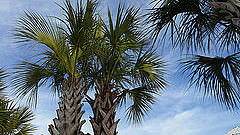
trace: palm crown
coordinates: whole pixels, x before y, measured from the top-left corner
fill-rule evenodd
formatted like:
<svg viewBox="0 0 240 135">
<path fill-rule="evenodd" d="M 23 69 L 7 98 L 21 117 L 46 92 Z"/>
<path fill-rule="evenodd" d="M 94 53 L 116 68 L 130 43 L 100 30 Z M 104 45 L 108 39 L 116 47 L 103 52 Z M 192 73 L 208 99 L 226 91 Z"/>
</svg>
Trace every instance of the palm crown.
<svg viewBox="0 0 240 135">
<path fill-rule="evenodd" d="M 49 85 L 61 94 L 63 86 L 64 80 L 81 82 L 86 88 L 82 93 L 87 93 L 88 90 L 94 90 L 95 98 L 87 96 L 87 100 L 92 107 L 95 114 L 94 104 L 100 96 L 102 100 L 107 99 L 109 104 L 113 105 L 112 108 L 114 112 L 117 106 L 125 104 L 130 105 L 128 109 L 128 117 L 135 122 L 140 122 L 143 116 L 147 113 L 151 106 L 155 101 L 155 96 L 161 89 L 165 88 L 166 82 L 164 78 L 165 72 L 164 68 L 165 64 L 150 46 L 150 41 L 142 34 L 141 19 L 138 8 L 130 7 L 126 9 L 120 3 L 116 17 L 115 23 L 109 9 L 108 10 L 108 25 L 96 12 L 97 3 L 91 0 L 87 0 L 85 9 L 81 0 L 77 5 L 75 10 L 68 0 L 65 0 L 65 6 L 60 6 L 65 13 L 65 19 L 55 17 L 62 22 L 64 26 L 55 23 L 53 18 L 45 18 L 38 13 L 26 13 L 26 16 L 22 18 L 18 21 L 18 27 L 16 30 L 16 37 L 19 42 L 32 46 L 38 45 L 43 47 L 39 56 L 39 60 L 36 62 L 23 61 L 16 69 L 14 83 L 18 96 L 23 97 L 29 95 L 29 101 L 36 101 L 38 88 L 50 81 Z M 115 117 L 115 114 L 111 116 Z"/>
</svg>

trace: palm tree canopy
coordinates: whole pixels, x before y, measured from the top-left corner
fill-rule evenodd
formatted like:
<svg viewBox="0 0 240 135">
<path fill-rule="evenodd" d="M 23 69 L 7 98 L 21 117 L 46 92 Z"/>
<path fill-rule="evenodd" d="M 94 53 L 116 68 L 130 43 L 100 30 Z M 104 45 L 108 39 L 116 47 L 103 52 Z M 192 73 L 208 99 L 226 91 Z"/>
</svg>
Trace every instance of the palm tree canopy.
<svg viewBox="0 0 240 135">
<path fill-rule="evenodd" d="M 126 8 L 120 4 L 117 11 L 115 23 L 113 20 L 113 16 L 108 8 L 108 23 L 103 22 L 103 29 L 104 41 L 100 45 L 96 43 L 97 46 L 95 66 L 93 67 L 97 67 L 96 71 L 95 82 L 95 89 L 96 93 L 100 93 L 100 95 L 104 95 L 109 92 L 115 93 L 115 101 L 121 100 L 120 106 L 126 103 L 127 100 L 131 101 L 127 111 L 128 118 L 134 122 L 141 122 L 144 115 L 148 113 L 151 108 L 151 104 L 155 103 L 155 96 L 153 95 L 159 94 L 160 90 L 164 89 L 166 85 L 166 80 L 164 79 L 165 73 L 165 61 L 162 60 L 150 46 L 150 41 L 143 33 L 144 28 L 141 23 L 140 9 L 134 7 L 130 7 Z"/>
<path fill-rule="evenodd" d="M 52 18 L 46 18 L 38 13 L 30 12 L 26 13 L 26 16 L 21 18 L 18 22 L 18 27 L 15 35 L 19 42 L 23 43 L 32 47 L 37 45 L 43 47 L 42 52 L 36 57 L 40 59 L 36 62 L 23 61 L 16 69 L 16 75 L 13 80 L 17 95 L 21 97 L 29 97 L 29 101 L 36 101 L 37 98 L 38 88 L 50 81 L 50 86 L 59 92 L 65 79 L 71 80 L 72 79 L 83 80 L 92 90 L 103 95 L 107 92 L 111 92 L 116 93 L 116 99 L 123 103 L 129 98 L 132 102 L 127 110 L 129 111 L 129 118 L 136 122 L 140 122 L 143 115 L 147 113 L 155 99 L 155 95 L 159 93 L 166 85 L 166 80 L 164 79 L 165 71 L 165 63 L 150 46 L 151 42 L 143 34 L 143 28 L 141 22 L 140 9 L 130 7 L 125 10 L 125 6 L 119 5 L 115 23 L 109 8 L 108 11 L 108 24 L 96 12 L 97 2 L 90 0 L 87 1 L 85 9 L 81 1 L 77 3 L 76 10 L 68 0 L 66 0 L 64 6 L 60 6 L 65 13 L 65 19 L 57 18 L 63 25 L 55 23 Z M 98 89 L 101 85 L 105 89 Z"/>
<path fill-rule="evenodd" d="M 150 11 L 147 22 L 150 23 L 152 28 L 150 32 L 155 40 L 159 37 L 163 39 L 170 35 L 173 44 L 173 48 L 178 47 L 183 51 L 187 50 L 193 53 L 200 50 L 206 54 L 211 53 L 212 49 L 216 49 L 222 52 L 226 50 L 228 51 L 224 54 L 230 55 L 225 57 L 211 57 L 198 55 L 188 58 L 181 61 L 183 72 L 189 73 L 190 82 L 190 86 L 194 85 L 203 93 L 204 97 L 210 97 L 216 100 L 230 110 L 234 110 L 239 108 L 239 84 L 238 80 L 239 76 L 239 53 L 239 31 L 240 26 L 238 22 L 240 18 L 239 14 L 240 10 L 239 3 L 235 0 L 227 0 L 223 1 L 217 0 L 152 0 L 155 2 L 155 6 Z"/>
<path fill-rule="evenodd" d="M 98 4 L 93 1 L 88 0 L 85 9 L 81 2 L 83 1 L 78 2 L 75 10 L 74 8 L 68 0 L 66 0 L 63 7 L 59 5 L 61 9 L 65 12 L 64 17 L 66 18 L 62 19 L 57 17 L 55 19 L 43 16 L 38 13 L 32 12 L 27 12 L 25 17 L 20 18 L 18 22 L 18 26 L 16 30 L 15 36 L 19 43 L 30 46 L 32 48 L 37 45 L 41 47 L 40 52 L 37 56 L 38 60 L 36 62 L 32 62 L 25 60 L 17 67 L 13 81 L 13 85 L 16 90 L 16 94 L 22 97 L 28 95 L 28 101 L 32 103 L 35 102 L 36 104 L 38 88 L 45 84 L 49 82 L 50 86 L 57 92 L 60 94 L 60 90 L 62 86 L 63 81 L 67 76 L 69 80 L 74 78 L 79 79 L 84 76 L 86 76 L 87 72 L 84 72 L 90 58 L 87 50 L 91 47 L 91 41 L 93 37 L 96 33 L 97 23 L 96 21 L 97 17 L 95 11 L 96 5 Z M 57 21 L 58 19 L 63 25 L 58 24 Z"/>
</svg>

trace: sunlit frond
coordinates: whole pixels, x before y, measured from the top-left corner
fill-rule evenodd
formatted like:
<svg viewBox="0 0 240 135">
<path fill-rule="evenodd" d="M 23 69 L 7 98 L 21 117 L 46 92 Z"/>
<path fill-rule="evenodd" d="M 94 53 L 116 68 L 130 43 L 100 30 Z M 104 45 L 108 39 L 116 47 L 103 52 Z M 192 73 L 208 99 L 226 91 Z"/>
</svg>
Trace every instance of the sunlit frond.
<svg viewBox="0 0 240 135">
<path fill-rule="evenodd" d="M 144 53 L 145 54 L 140 55 L 136 62 L 135 67 L 134 67 L 132 72 L 133 76 L 133 82 L 134 80 L 136 84 L 141 84 L 150 88 L 150 89 L 153 88 L 160 90 L 160 89 L 164 89 L 166 86 L 167 82 L 165 78 L 166 72 L 165 67 L 166 69 L 166 62 L 161 59 L 156 53 L 157 52 L 149 50 Z"/>
<path fill-rule="evenodd" d="M 36 12 L 25 12 L 25 16 L 21 18 L 18 20 L 18 24 L 16 30 L 15 36 L 17 41 L 26 45 L 30 45 L 31 48 L 34 47 L 39 44 L 42 45 L 43 45 L 51 49 L 56 52 L 59 48 L 60 45 L 64 44 L 66 38 L 62 30 L 58 28 L 60 26 L 51 19 L 45 17 Z"/>
<path fill-rule="evenodd" d="M 13 104 L 12 101 L 8 100 L 5 98 L 0 98 L 0 133 L 3 134 L 7 134 L 26 135 L 32 135 L 36 129 L 30 122 L 32 121 L 34 117 L 33 113 L 29 108 L 25 107 L 24 108 L 20 107 L 15 107 L 17 106 Z"/>
<path fill-rule="evenodd" d="M 13 103 L 13 102 L 8 99 L 7 98 L 5 94 L 0 93 L 0 134 L 4 135 L 7 134 L 26 135 L 34 134 L 33 133 L 35 129 L 36 131 L 36 128 L 31 124 L 29 123 L 33 120 L 34 116 L 33 113 L 29 108 L 25 107 L 26 108 L 18 107 Z M 7 73 L 1 69 L 0 72 L 0 83 L 1 91 L 8 87 L 6 85 L 3 81 L 4 78 L 7 77 Z"/>
</svg>

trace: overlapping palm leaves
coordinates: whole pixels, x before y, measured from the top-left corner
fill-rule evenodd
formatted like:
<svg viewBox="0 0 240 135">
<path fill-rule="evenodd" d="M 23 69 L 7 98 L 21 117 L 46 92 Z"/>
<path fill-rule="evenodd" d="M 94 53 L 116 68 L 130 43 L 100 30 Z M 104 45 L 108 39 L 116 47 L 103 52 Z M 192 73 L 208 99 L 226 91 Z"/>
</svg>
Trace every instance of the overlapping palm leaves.
<svg viewBox="0 0 240 135">
<path fill-rule="evenodd" d="M 95 27 L 95 17 L 94 13 L 95 3 L 91 1 L 87 1 L 86 12 L 81 4 L 81 2 L 77 4 L 77 10 L 74 9 L 71 4 L 68 0 L 65 0 L 65 7 L 61 7 L 65 13 L 65 19 L 57 18 L 64 23 L 64 26 L 56 23 L 53 18 L 46 18 L 38 13 L 31 12 L 27 13 L 25 17 L 21 18 L 18 22 L 18 27 L 15 35 L 18 41 L 26 45 L 30 45 L 30 47 L 40 46 L 38 51 L 41 53 L 37 56 L 38 60 L 34 63 L 27 61 L 23 61 L 17 68 L 16 75 L 16 79 L 13 80 L 16 91 L 19 96 L 25 96 L 30 93 L 29 100 L 36 99 L 37 93 L 38 88 L 50 81 L 50 84 L 54 89 L 59 90 L 65 77 L 74 78 L 79 79 L 79 76 L 85 74 L 79 69 L 85 68 L 86 63 L 86 59 L 92 58 L 87 54 L 91 51 L 86 51 L 87 47 L 91 46 L 90 42 L 90 38 L 92 38 Z M 86 52 L 83 56 L 83 51 Z"/>
<path fill-rule="evenodd" d="M 32 124 L 29 123 L 33 120 L 34 116 L 31 110 L 28 109 L 30 108 L 24 107 L 17 107 L 17 106 L 13 104 L 13 102 L 7 99 L 6 95 L 5 95 L 2 93 L 5 88 L 6 88 L 4 83 L 3 80 L 6 76 L 5 72 L 2 70 L 0 70 L 0 87 L 1 91 L 0 96 L 0 133 L 3 135 L 24 135 L 33 134 L 35 127 L 34 128 Z"/>
<path fill-rule="evenodd" d="M 217 57 L 213 58 L 209 57 L 201 56 L 198 55 L 191 58 L 191 60 L 187 60 L 183 62 L 183 66 L 184 72 L 190 72 L 189 75 L 192 86 L 194 84 L 198 87 L 200 91 L 203 89 L 203 93 L 206 97 L 210 97 L 213 95 L 215 96 L 217 101 L 221 104 L 227 107 L 227 109 L 234 110 L 239 108 L 240 95 L 239 90 L 239 75 L 240 68 L 239 70 L 240 63 L 238 54 L 234 54 L 226 57 L 225 58 L 221 57 Z"/>
<path fill-rule="evenodd" d="M 97 15 L 96 10 L 97 3 L 91 0 L 87 1 L 85 10 L 81 0 L 77 5 L 75 10 L 70 2 L 66 0 L 64 6 L 60 6 L 64 12 L 65 19 L 55 17 L 65 25 L 56 24 L 52 18 L 45 18 L 38 13 L 29 12 L 22 18 L 18 22 L 18 27 L 16 30 L 16 37 L 18 41 L 31 47 L 40 46 L 39 52 L 42 52 L 35 58 L 40 59 L 35 63 L 27 61 L 23 61 L 17 68 L 15 79 L 13 81 L 16 89 L 16 93 L 21 97 L 29 96 L 29 101 L 35 101 L 37 98 L 38 88 L 50 81 L 50 85 L 57 90 L 61 89 L 63 80 L 68 79 L 82 79 L 89 84 L 89 88 L 96 90 L 95 92 L 103 96 L 108 92 L 117 94 L 116 99 L 112 100 L 118 100 L 121 106 L 124 103 L 130 106 L 128 110 L 129 118 L 137 122 L 141 122 L 142 118 L 148 111 L 155 100 L 155 95 L 159 93 L 161 89 L 165 88 L 166 82 L 164 78 L 165 72 L 163 69 L 165 66 L 164 62 L 150 47 L 150 41 L 142 35 L 141 19 L 138 8 L 130 7 L 125 10 L 125 6 L 119 5 L 115 23 L 112 19 L 111 11 L 108 9 L 108 24 Z M 99 89 L 99 85 L 107 89 Z M 130 100 L 132 102 L 123 102 Z"/>
<path fill-rule="evenodd" d="M 191 85 L 195 84 L 195 86 L 202 90 L 205 96 L 214 98 L 221 104 L 227 107 L 227 109 L 233 110 L 239 108 L 239 85 L 238 81 L 239 73 L 239 59 L 238 55 L 239 47 L 239 26 L 234 23 L 231 19 L 227 19 L 229 14 L 236 15 L 231 11 L 223 12 L 225 7 L 217 7 L 211 2 L 227 2 L 229 1 L 207 0 L 153 0 L 157 4 L 152 9 L 149 15 L 148 21 L 151 25 L 152 29 L 151 33 L 156 40 L 158 36 L 165 38 L 170 35 L 174 47 L 178 47 L 183 50 L 186 49 L 191 52 L 199 51 L 200 50 L 206 52 L 211 52 L 211 49 L 216 49 L 220 51 L 224 51 L 227 50 L 227 53 L 237 53 L 226 57 L 217 57 L 213 58 L 205 56 L 196 56 L 190 57 L 190 60 L 185 59 L 182 61 L 184 72 L 189 73 L 190 81 Z M 167 32 L 169 30 L 172 32 Z"/>
<path fill-rule="evenodd" d="M 108 20 L 109 24 L 104 26 L 104 34 L 106 41 L 99 49 L 103 50 L 98 52 L 97 56 L 100 66 L 98 79 L 107 90 L 98 92 L 105 94 L 110 87 L 110 91 L 118 95 L 118 96 L 123 102 L 127 100 L 126 98 L 132 102 L 128 109 L 128 118 L 134 122 L 140 122 L 143 116 L 148 112 L 155 100 L 155 95 L 165 88 L 166 84 L 166 80 L 164 78 L 165 72 L 164 70 L 165 66 L 164 61 L 151 49 L 146 49 L 150 47 L 150 41 L 144 36 L 143 32 L 143 28 L 141 25 L 141 18 L 138 8 L 130 7 L 126 9 L 121 5 L 119 5 L 115 24 L 112 18 L 113 18 L 109 9 L 108 11 Z M 114 99 L 118 101 L 118 98 Z"/>
<path fill-rule="evenodd" d="M 156 39 L 158 36 L 166 38 L 167 35 L 171 35 L 173 41 L 173 45 L 182 49 L 186 48 L 186 49 L 191 51 L 195 51 L 200 49 L 205 51 L 211 49 L 211 44 L 218 42 L 217 48 L 232 49 L 238 50 L 238 42 L 239 36 L 235 33 L 239 33 L 239 26 L 235 25 L 230 21 L 225 18 L 226 13 L 221 12 L 221 9 L 215 7 L 210 3 L 215 0 L 155 0 L 152 2 L 156 4 L 150 11 L 148 21 L 152 25 L 149 27 L 152 27 L 151 32 L 154 39 Z M 170 30 L 172 32 L 166 32 Z"/>
</svg>

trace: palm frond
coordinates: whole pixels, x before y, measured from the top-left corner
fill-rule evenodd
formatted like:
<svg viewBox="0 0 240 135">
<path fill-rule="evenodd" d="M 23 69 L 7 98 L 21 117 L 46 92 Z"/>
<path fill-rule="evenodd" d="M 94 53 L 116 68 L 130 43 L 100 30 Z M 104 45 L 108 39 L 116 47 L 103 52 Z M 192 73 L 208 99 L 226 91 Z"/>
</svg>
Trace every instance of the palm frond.
<svg viewBox="0 0 240 135">
<path fill-rule="evenodd" d="M 165 76 L 166 74 L 164 69 L 166 65 L 164 61 L 157 55 L 156 55 L 154 51 L 149 50 L 144 53 L 145 54 L 140 54 L 130 72 L 129 73 L 127 69 L 124 75 L 125 75 L 131 78 L 128 79 L 128 78 L 124 76 L 126 78 L 121 78 L 119 82 L 120 86 L 124 89 L 119 97 L 121 98 L 121 101 L 120 106 L 124 105 L 122 104 L 128 105 L 128 103 L 126 103 L 127 99 L 131 99 L 129 101 L 133 103 L 130 106 L 127 110 L 127 114 L 128 120 L 134 124 L 140 123 L 142 122 L 144 117 L 148 114 L 152 104 L 154 104 L 156 100 L 155 99 L 156 95 L 160 94 L 160 90 L 164 89 L 166 87 L 167 83 Z M 119 71 L 119 72 L 124 71 L 124 68 Z M 128 88 L 133 88 L 130 90 L 125 90 Z M 129 69 L 129 66 L 125 67 Z"/>
<path fill-rule="evenodd" d="M 6 87 L 4 81 L 4 79 L 8 76 L 6 72 L 2 69 L 0 69 L 0 97 L 4 95 L 4 90 Z"/>
<path fill-rule="evenodd" d="M 16 107 L 16 106 L 11 100 L 7 99 L 6 95 L 1 93 L 0 94 L 0 134 L 4 134 L 3 135 L 7 134 L 11 134 L 28 135 L 32 134 L 36 128 L 31 124 L 29 123 L 33 120 L 34 116 L 33 113 L 30 109 L 26 107 L 24 108 L 20 107 Z M 4 78 L 7 77 L 7 73 L 1 69 L 0 72 L 0 85 L 1 91 L 5 89 L 7 87 L 3 81 Z"/>
<path fill-rule="evenodd" d="M 59 67 L 58 63 L 51 63 L 47 62 L 45 66 L 43 65 L 38 65 L 37 63 L 33 63 L 28 61 L 24 61 L 20 64 L 18 64 L 18 67 L 14 68 L 16 70 L 13 77 L 12 81 L 12 85 L 15 90 L 16 90 L 15 93 L 19 98 L 23 98 L 27 96 L 28 95 L 27 99 L 28 103 L 35 103 L 35 107 L 36 106 L 39 87 L 43 86 L 48 82 L 50 82 L 50 86 L 51 86 L 57 90 L 61 89 L 63 79 L 66 72 Z"/>
<path fill-rule="evenodd" d="M 27 107 L 18 107 L 16 110 L 15 114 L 15 118 L 13 119 L 17 119 L 19 122 L 17 130 L 16 128 L 17 133 L 15 134 L 24 135 L 33 134 L 36 129 L 36 128 L 32 126 L 33 125 L 29 123 L 34 119 L 34 115 L 32 111 Z"/>
<path fill-rule="evenodd" d="M 239 41 L 239 29 L 240 27 L 235 24 L 227 19 L 228 15 L 224 12 L 222 12 L 222 9 L 213 5 L 211 0 L 158 0 L 154 0 L 157 4 L 151 9 L 149 14 L 147 14 L 148 17 L 146 21 L 151 26 L 149 27 L 150 31 L 149 32 L 155 40 L 160 39 L 166 40 L 166 38 L 170 35 L 173 44 L 173 48 L 178 47 L 183 51 L 185 49 L 192 52 L 200 50 L 203 51 L 210 51 L 211 48 L 224 49 L 238 51 L 239 49 L 238 45 Z M 213 46 L 216 42 L 219 46 L 217 45 Z"/>
<path fill-rule="evenodd" d="M 134 124 L 138 124 L 142 122 L 145 116 L 146 115 L 150 112 L 148 111 L 151 110 L 151 105 L 155 103 L 156 102 L 156 98 L 153 95 L 158 93 L 154 90 L 152 90 L 144 86 L 130 90 L 125 90 L 124 92 L 128 98 L 132 101 L 132 104 L 127 108 L 127 112 L 126 115 L 128 120 Z M 123 99 L 122 102 L 124 102 Z"/>
<path fill-rule="evenodd" d="M 132 71 L 133 79 L 134 82 L 138 85 L 142 85 L 146 86 L 150 88 L 154 88 L 159 90 L 165 88 L 167 84 L 167 82 L 165 78 L 166 72 L 164 68 L 166 67 L 166 62 L 161 59 L 156 53 L 157 52 L 149 50 L 144 53 L 145 54 L 139 55 L 139 56 Z"/>
<path fill-rule="evenodd" d="M 16 105 L 11 101 L 5 98 L 1 98 L 0 101 L 0 133 L 3 134 L 7 134 L 26 135 L 32 135 L 36 129 L 30 122 L 32 121 L 34 117 L 33 113 L 29 108 L 25 107 L 16 107 Z"/>
<path fill-rule="evenodd" d="M 155 3 L 155 4 L 151 10 L 150 8 L 150 13 L 147 14 L 147 23 L 150 24 L 150 28 L 151 28 L 150 32 L 155 40 L 159 35 L 161 30 L 165 27 L 167 29 L 164 35 L 165 37 L 167 34 L 167 30 L 171 29 L 171 35 L 173 39 L 173 37 L 176 29 L 177 32 L 179 28 L 177 25 L 177 18 L 179 14 L 190 12 L 191 13 L 187 16 L 201 12 L 199 0 L 178 0 L 180 1 L 174 0 L 154 0 L 153 3 Z"/>
<path fill-rule="evenodd" d="M 73 49 L 77 48 L 83 50 L 85 49 L 87 44 L 93 37 L 94 31 L 97 26 L 97 14 L 96 9 L 98 4 L 96 1 L 92 0 L 87 0 L 85 8 L 83 5 L 83 1 L 81 0 L 76 2 L 76 7 L 74 8 L 69 0 L 65 0 L 64 6 L 59 5 L 62 10 L 67 14 L 65 14 L 65 18 L 64 20 L 59 18 L 65 25 L 67 28 L 66 34 L 68 35 L 69 41 Z"/>
<path fill-rule="evenodd" d="M 182 64 L 183 64 L 182 68 L 184 72 L 186 72 L 190 71 L 189 78 L 190 76 L 190 85 L 194 85 L 198 88 L 200 92 L 202 92 L 205 97 L 209 97 L 213 98 L 230 110 L 234 110 L 239 108 L 240 95 L 239 90 L 240 87 L 239 82 L 240 72 L 240 67 L 239 65 L 240 63 L 238 54 L 234 54 L 224 58 L 222 57 L 214 57 L 214 58 L 202 56 L 197 55 L 192 57 L 190 60 L 183 61 Z"/>
<path fill-rule="evenodd" d="M 68 73 L 72 75 L 73 73 L 74 66 L 72 65 L 72 61 L 74 61 L 71 57 L 70 49 L 68 45 L 65 44 L 67 43 L 66 38 L 67 38 L 63 30 L 60 26 L 51 19 L 45 17 L 38 13 L 34 12 L 26 12 L 24 17 L 23 17 L 18 20 L 18 24 L 14 35 L 17 41 L 17 43 L 22 43 L 22 44 L 30 46 L 32 48 L 38 45 L 40 46 L 40 51 L 42 48 L 42 50 L 46 49 L 55 53 L 55 54 L 62 63 L 65 67 L 68 72 Z"/>
<path fill-rule="evenodd" d="M 133 50 L 142 48 L 143 45 L 146 45 L 146 37 L 143 36 L 143 29 L 141 29 L 141 22 L 140 9 L 138 8 L 132 7 L 128 7 L 125 11 L 125 7 L 123 5 L 119 4 L 116 17 L 116 23 L 112 23 L 115 22 L 112 20 L 113 16 L 108 8 L 108 19 L 109 25 L 103 24 L 104 30 L 104 35 L 106 36 L 108 44 L 114 49 L 118 51 L 124 52 L 128 50 Z"/>
<path fill-rule="evenodd" d="M 26 45 L 30 45 L 31 48 L 36 46 L 38 44 L 44 45 L 45 46 L 56 52 L 57 52 L 58 46 L 64 43 L 66 38 L 61 29 L 59 29 L 59 25 L 49 18 L 46 18 L 40 14 L 36 12 L 25 12 L 25 16 L 19 19 L 18 22 L 16 30 L 16 32 L 14 35 L 17 41 L 18 42 L 23 43 Z"/>
</svg>

